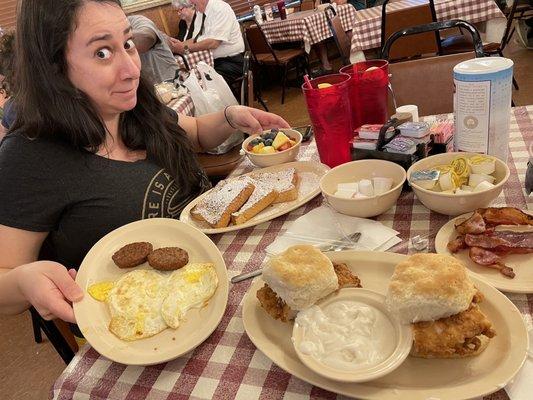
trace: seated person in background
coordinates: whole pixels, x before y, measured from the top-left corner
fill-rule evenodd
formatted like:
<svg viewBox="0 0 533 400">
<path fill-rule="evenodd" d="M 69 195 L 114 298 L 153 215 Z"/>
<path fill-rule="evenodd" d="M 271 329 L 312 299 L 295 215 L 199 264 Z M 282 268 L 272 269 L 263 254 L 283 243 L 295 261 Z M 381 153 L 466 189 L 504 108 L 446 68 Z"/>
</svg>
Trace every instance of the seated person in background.
<svg viewBox="0 0 533 400">
<path fill-rule="evenodd" d="M 150 76 L 154 83 L 157 83 L 174 79 L 177 68 L 177 64 L 174 56 L 167 43 L 165 35 L 159 31 L 153 22 L 145 16 L 139 15 L 129 15 L 128 19 L 133 31 L 133 40 L 140 56 L 142 69 Z"/>
<path fill-rule="evenodd" d="M 6 99 L 2 106 L 0 106 L 0 116 L 1 120 L 0 127 L 0 140 L 5 135 L 15 119 L 15 112 L 12 99 L 10 97 L 13 89 L 14 79 L 13 69 L 14 63 L 14 32 L 8 32 L 0 35 L 0 97 L 2 100 Z"/>
<path fill-rule="evenodd" d="M 195 20 L 196 22 L 196 11 L 193 5 L 187 0 L 172 0 L 172 7 L 176 10 L 178 15 L 180 19 L 179 24 L 179 30 L 176 39 L 180 41 L 184 41 L 189 40 L 194 38 L 193 35 L 198 33 L 200 24 L 198 24 L 198 29 L 196 29 Z"/>
<path fill-rule="evenodd" d="M 230 5 L 222 0 L 191 0 L 191 3 L 195 5 L 197 11 L 202 13 L 201 24 L 199 35 L 196 40 L 189 40 L 184 42 L 171 38 L 169 39 L 171 48 L 174 53 L 183 54 L 188 51 L 212 50 L 214 58 L 214 67 L 217 72 L 222 75 L 229 85 L 236 79 L 242 76 L 244 59 L 243 54 L 245 48 L 243 39 L 239 24 L 236 18 L 235 14 Z"/>
</svg>

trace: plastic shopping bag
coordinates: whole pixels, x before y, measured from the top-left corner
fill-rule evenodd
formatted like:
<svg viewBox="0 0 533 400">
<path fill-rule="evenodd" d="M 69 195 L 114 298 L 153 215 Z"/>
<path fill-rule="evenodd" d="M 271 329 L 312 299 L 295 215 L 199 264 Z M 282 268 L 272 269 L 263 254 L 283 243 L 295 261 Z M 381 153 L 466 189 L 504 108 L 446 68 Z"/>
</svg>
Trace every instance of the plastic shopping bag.
<svg viewBox="0 0 533 400">
<path fill-rule="evenodd" d="M 239 104 L 238 103 L 224 79 L 211 67 L 203 62 L 199 62 L 182 84 L 189 89 L 195 108 L 195 116 L 216 112 L 223 110 L 226 106 Z M 226 153 L 243 141 L 244 137 L 243 133 L 236 131 L 224 142 L 220 145 L 205 152 L 212 154 L 222 154 Z M 196 71 L 200 77 L 197 76 Z"/>
</svg>

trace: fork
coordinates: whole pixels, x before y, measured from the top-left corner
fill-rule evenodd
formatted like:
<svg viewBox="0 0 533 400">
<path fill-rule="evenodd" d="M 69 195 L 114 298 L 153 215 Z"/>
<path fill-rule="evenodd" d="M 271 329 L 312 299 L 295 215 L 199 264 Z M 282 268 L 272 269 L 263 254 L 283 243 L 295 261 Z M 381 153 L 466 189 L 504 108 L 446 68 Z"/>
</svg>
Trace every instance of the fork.
<svg viewBox="0 0 533 400">
<path fill-rule="evenodd" d="M 353 247 L 354 244 L 358 242 L 361 236 L 361 232 L 356 232 L 347 236 L 345 239 L 348 239 L 348 241 L 344 240 L 339 241 L 334 244 L 319 245 L 315 247 L 324 252 L 337 251 L 345 250 Z M 230 279 L 230 282 L 234 284 L 242 281 L 250 279 L 262 274 L 262 269 L 258 269 L 247 273 L 243 273 L 235 276 Z"/>
</svg>

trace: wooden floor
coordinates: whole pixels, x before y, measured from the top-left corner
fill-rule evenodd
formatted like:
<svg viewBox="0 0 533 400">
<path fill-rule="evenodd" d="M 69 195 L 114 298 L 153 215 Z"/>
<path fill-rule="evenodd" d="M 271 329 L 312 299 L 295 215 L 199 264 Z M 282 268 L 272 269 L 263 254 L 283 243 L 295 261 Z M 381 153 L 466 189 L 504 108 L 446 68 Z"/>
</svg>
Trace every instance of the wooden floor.
<svg viewBox="0 0 533 400">
<path fill-rule="evenodd" d="M 64 363 L 47 341 L 41 344 L 36 344 L 33 339 L 29 312 L 18 316 L 6 317 L 0 317 L 0 386 L 2 390 L 1 399 L 25 400 L 34 399 L 46 399 L 53 383 L 65 367 Z M 512 59 L 515 63 L 515 76 L 520 86 L 520 90 L 513 93 L 513 97 L 517 105 L 533 104 L 533 52 L 520 47 L 516 43 L 512 43 L 507 50 L 505 56 Z M 281 115 L 293 126 L 309 124 L 301 90 L 295 87 L 289 88 L 284 106 L 280 104 L 281 91 L 279 87 L 274 87 L 264 91 L 264 96 L 270 110 Z"/>
</svg>

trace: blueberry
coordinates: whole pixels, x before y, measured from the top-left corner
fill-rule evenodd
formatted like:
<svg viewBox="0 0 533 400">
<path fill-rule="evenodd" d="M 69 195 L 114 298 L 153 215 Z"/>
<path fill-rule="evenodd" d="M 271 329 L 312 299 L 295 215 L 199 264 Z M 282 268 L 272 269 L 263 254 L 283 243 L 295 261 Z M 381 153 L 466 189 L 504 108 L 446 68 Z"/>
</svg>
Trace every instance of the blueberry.
<svg viewBox="0 0 533 400">
<path fill-rule="evenodd" d="M 259 138 L 256 138 L 254 139 L 250 142 L 250 145 L 254 146 L 257 145 L 263 141 Z"/>
<path fill-rule="evenodd" d="M 274 134 L 277 134 L 279 131 L 280 130 L 276 128 L 272 128 L 270 132 Z"/>
<path fill-rule="evenodd" d="M 267 139 L 266 139 L 264 143 L 266 147 L 267 146 L 272 146 L 273 140 L 274 139 L 269 139 L 271 138 Z"/>
</svg>

